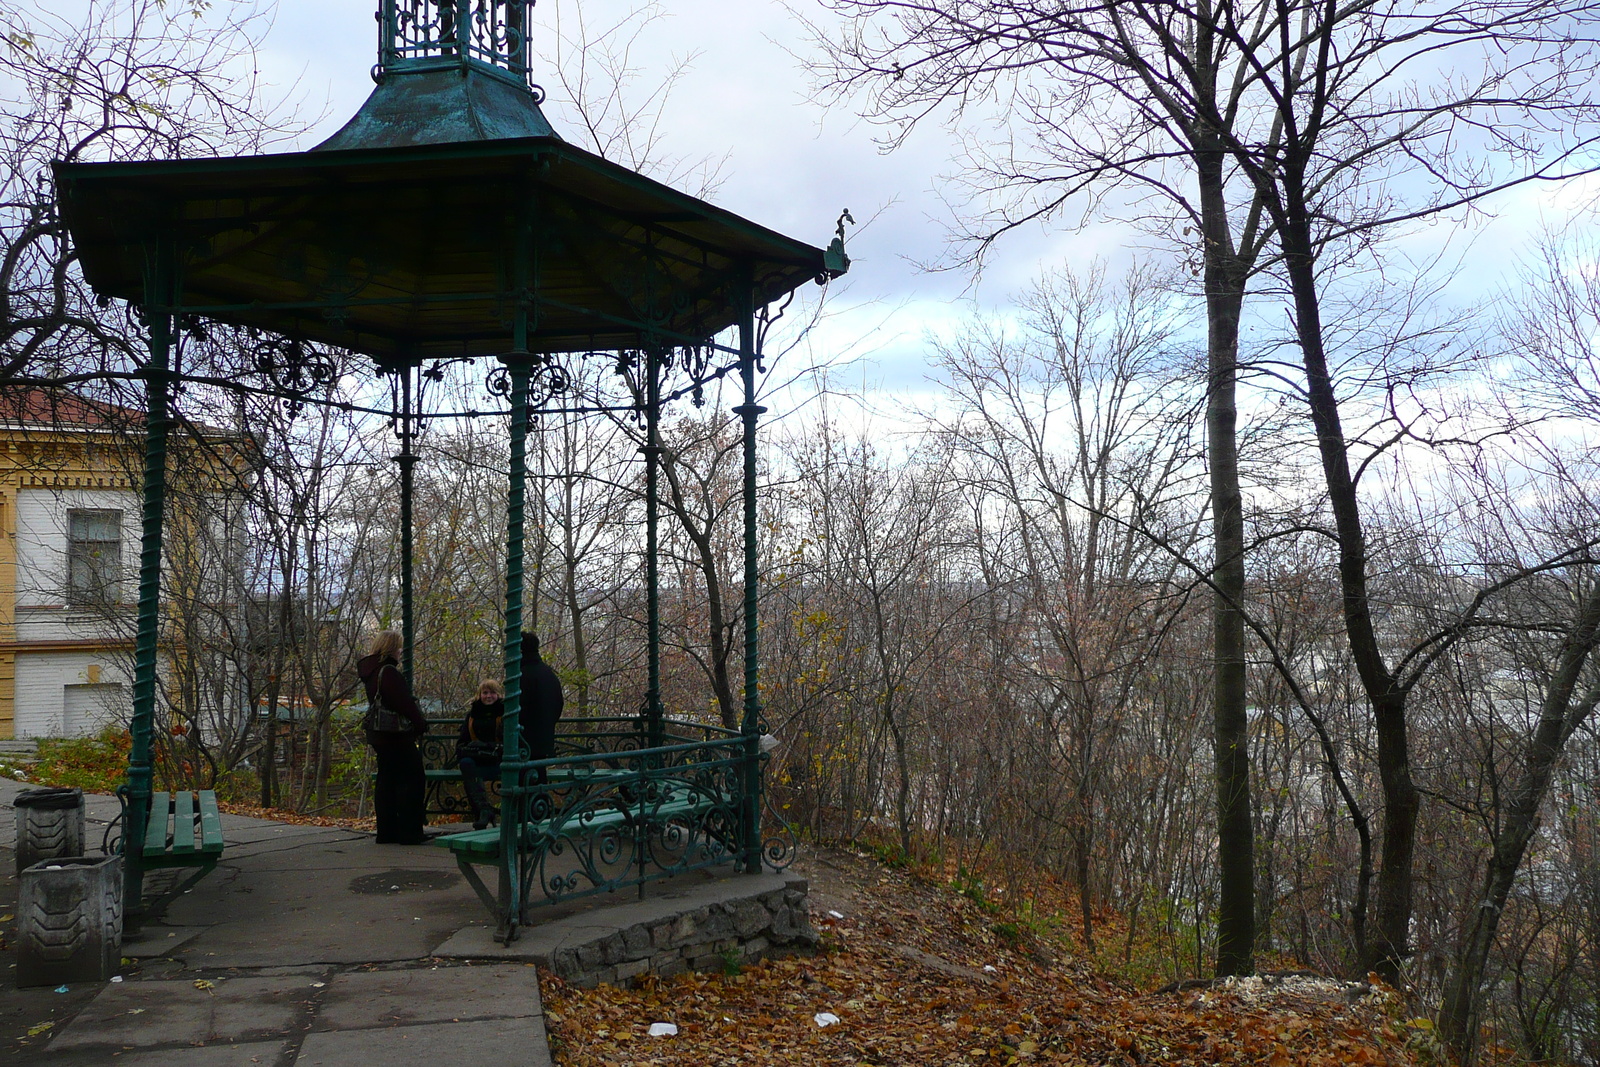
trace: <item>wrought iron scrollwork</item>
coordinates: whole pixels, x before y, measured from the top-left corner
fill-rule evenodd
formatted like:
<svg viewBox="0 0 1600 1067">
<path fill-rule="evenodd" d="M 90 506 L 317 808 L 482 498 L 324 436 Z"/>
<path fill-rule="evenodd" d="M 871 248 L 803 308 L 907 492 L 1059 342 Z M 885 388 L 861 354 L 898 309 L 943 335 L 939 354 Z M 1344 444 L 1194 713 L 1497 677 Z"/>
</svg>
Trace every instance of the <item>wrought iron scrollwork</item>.
<svg viewBox="0 0 1600 1067">
<path fill-rule="evenodd" d="M 526 76 L 529 70 L 527 28 L 533 0 L 410 0 L 384 0 L 379 13 L 381 59 L 379 70 L 421 66 L 425 70 L 442 60 L 475 61 Z"/>
<path fill-rule="evenodd" d="M 436 359 L 421 369 L 421 378 L 438 383 L 443 382 L 451 365 L 472 362 L 468 357 L 454 357 L 452 358 Z"/>
<path fill-rule="evenodd" d="M 430 720 L 430 732 L 421 736 L 416 744 L 426 770 L 453 771 L 458 767 L 455 752 L 460 719 L 450 720 Z M 473 816 L 473 809 L 458 778 L 435 776 L 427 779 L 425 798 L 425 811 L 430 816 L 457 816 L 459 821 L 470 821 Z M 498 782 L 490 781 L 486 783 L 497 796 Z"/>
<path fill-rule="evenodd" d="M 509 370 L 504 366 L 497 366 L 488 373 L 486 380 L 486 390 L 491 395 L 507 399 L 511 397 L 512 388 Z"/>
<path fill-rule="evenodd" d="M 707 739 L 656 749 L 622 750 L 616 747 L 644 737 L 597 721 L 598 730 L 566 735 L 560 744 L 562 762 L 549 767 L 546 781 L 530 770 L 524 780 L 521 814 L 524 829 L 519 841 L 517 864 L 530 907 L 615 889 L 731 861 L 739 855 L 743 757 L 740 740 L 707 730 Z"/>
<path fill-rule="evenodd" d="M 530 409 L 538 407 L 561 395 L 568 393 L 572 387 L 572 376 L 553 356 L 543 355 L 531 357 L 528 402 Z M 512 392 L 511 374 L 508 367 L 500 365 L 490 371 L 486 380 L 486 389 L 492 395 L 509 400 Z"/>
<path fill-rule="evenodd" d="M 765 815 L 762 821 L 763 833 L 761 851 L 764 865 L 780 871 L 792 864 L 798 853 L 799 837 L 795 828 L 774 805 L 771 791 L 763 791 Z M 762 764 L 766 765 L 765 755 Z"/>
<path fill-rule="evenodd" d="M 344 371 L 336 355 L 298 339 L 246 329 L 240 340 L 240 349 L 244 359 L 243 374 L 262 382 L 267 392 L 290 401 L 292 414 L 310 398 L 338 382 Z M 196 321 L 188 329 L 203 333 L 205 327 Z"/>
<path fill-rule="evenodd" d="M 704 387 L 709 379 L 721 376 L 711 366 L 713 355 L 708 347 L 696 345 L 682 348 L 681 362 L 691 381 L 691 401 L 696 408 L 702 408 L 705 403 Z"/>
<path fill-rule="evenodd" d="M 782 319 L 793 302 L 798 290 L 790 290 L 777 305 L 775 310 L 771 304 L 761 306 L 756 313 L 756 366 L 758 371 L 765 373 L 764 355 L 768 336 L 773 326 Z"/>
<path fill-rule="evenodd" d="M 558 396 L 566 394 L 572 388 L 572 378 L 565 368 L 552 360 L 547 360 L 535 373 L 530 383 L 529 404 L 533 406 L 541 405 Z"/>
</svg>

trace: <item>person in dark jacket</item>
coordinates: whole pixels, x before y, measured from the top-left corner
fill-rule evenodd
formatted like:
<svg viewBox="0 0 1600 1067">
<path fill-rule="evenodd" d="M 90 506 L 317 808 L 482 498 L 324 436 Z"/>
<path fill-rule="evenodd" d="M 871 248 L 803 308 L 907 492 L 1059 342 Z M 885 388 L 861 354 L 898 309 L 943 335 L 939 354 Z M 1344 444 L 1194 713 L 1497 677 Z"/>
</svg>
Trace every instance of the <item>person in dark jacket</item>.
<svg viewBox="0 0 1600 1067">
<path fill-rule="evenodd" d="M 356 665 L 369 702 L 380 695 L 383 707 L 399 715 L 411 729 L 398 731 L 367 731 L 367 741 L 374 749 L 377 767 L 374 797 L 377 843 L 415 845 L 425 842 L 425 773 L 415 739 L 428 731 L 427 723 L 411 692 L 410 685 L 397 664 L 402 641 L 396 631 L 384 630 L 375 635 L 368 655 Z"/>
<path fill-rule="evenodd" d="M 456 753 L 464 787 L 474 811 L 474 829 L 484 829 L 498 817 L 498 812 L 490 803 L 483 783 L 487 778 L 498 773 L 501 762 L 504 711 L 503 688 L 496 679 L 484 679 L 480 684 L 477 697 L 470 706 L 460 728 Z"/>
<path fill-rule="evenodd" d="M 564 695 L 561 683 L 554 670 L 541 658 L 538 636 L 525 630 L 522 635 L 522 712 L 520 719 L 527 739 L 531 760 L 551 758 L 555 755 L 555 730 L 564 709 Z M 539 780 L 544 781 L 546 777 L 542 771 Z"/>
</svg>

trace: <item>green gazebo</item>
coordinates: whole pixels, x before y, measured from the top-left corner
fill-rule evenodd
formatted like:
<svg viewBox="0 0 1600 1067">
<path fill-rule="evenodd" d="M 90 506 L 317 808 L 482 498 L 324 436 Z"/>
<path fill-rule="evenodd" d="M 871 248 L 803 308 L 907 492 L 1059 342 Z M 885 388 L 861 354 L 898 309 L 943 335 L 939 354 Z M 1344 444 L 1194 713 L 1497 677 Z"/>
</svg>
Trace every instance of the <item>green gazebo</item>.
<svg viewBox="0 0 1600 1067">
<path fill-rule="evenodd" d="M 363 352 L 400 381 L 397 421 L 402 427 L 402 608 L 407 670 L 411 667 L 410 506 L 412 384 L 433 360 L 497 358 L 511 422 L 504 623 L 506 751 L 519 753 L 525 444 L 562 353 L 632 360 L 646 384 L 639 404 L 645 421 L 648 689 L 633 743 L 598 735 L 568 740 L 566 753 L 550 760 L 506 759 L 502 771 L 503 824 L 452 842 L 463 870 L 496 917 L 501 940 L 513 939 L 531 904 L 638 883 L 674 871 L 732 861 L 753 872 L 763 863 L 755 502 L 757 315 L 808 281 L 835 278 L 849 267 L 840 235 L 827 250 L 803 244 L 563 142 L 540 112 L 541 93 L 529 82 L 529 0 L 382 0 L 377 87 L 354 119 L 308 153 L 55 166 L 63 213 L 87 278 L 99 294 L 129 302 L 141 312 L 149 332 L 147 429 L 131 755 L 124 840 L 129 907 L 139 906 L 151 798 L 162 526 L 175 326 L 197 319 L 260 329 L 293 341 Z M 656 560 L 658 437 L 665 369 L 674 350 L 696 351 L 703 381 L 736 371 L 743 383 L 745 664 L 741 731 L 667 721 L 661 702 Z M 473 871 L 476 865 L 499 869 L 493 891 Z M 734 328 L 736 344 L 716 342 Z"/>
</svg>

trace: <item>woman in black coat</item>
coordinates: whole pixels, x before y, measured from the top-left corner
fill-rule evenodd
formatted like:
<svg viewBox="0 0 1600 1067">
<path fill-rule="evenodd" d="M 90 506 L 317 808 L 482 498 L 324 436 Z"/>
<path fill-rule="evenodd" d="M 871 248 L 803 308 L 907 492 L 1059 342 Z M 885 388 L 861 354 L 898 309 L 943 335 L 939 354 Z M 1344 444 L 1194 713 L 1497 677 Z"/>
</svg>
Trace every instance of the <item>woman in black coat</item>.
<svg viewBox="0 0 1600 1067">
<path fill-rule="evenodd" d="M 425 773 L 416 738 L 427 732 L 427 724 L 397 663 L 402 641 L 397 631 L 383 630 L 374 637 L 369 655 L 358 661 L 357 668 L 369 702 L 381 697 L 383 707 L 399 716 L 409 729 L 393 731 L 367 730 L 367 741 L 374 749 L 377 767 L 374 797 L 377 843 L 411 845 L 425 842 Z"/>
</svg>

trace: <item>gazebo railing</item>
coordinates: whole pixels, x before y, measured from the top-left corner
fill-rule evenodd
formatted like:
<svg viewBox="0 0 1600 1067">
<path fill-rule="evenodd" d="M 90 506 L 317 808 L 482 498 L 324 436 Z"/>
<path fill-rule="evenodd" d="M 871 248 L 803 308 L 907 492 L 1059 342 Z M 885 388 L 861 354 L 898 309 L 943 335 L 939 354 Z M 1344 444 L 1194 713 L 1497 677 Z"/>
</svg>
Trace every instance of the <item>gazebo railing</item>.
<svg viewBox="0 0 1600 1067">
<path fill-rule="evenodd" d="M 727 864 L 743 856 L 744 778 L 748 758 L 743 738 L 736 736 L 632 750 L 617 750 L 515 764 L 508 768 L 520 780 L 517 863 L 524 909 L 644 884 L 694 870 Z"/>
<path fill-rule="evenodd" d="M 427 774 L 425 810 L 428 816 L 458 817 L 460 821 L 470 821 L 474 814 L 457 773 L 456 748 L 462 718 L 429 718 L 430 732 L 419 739 L 418 746 Z M 637 716 L 599 716 L 563 720 L 556 742 L 556 756 L 586 756 L 612 762 L 613 754 L 639 750 L 647 745 L 647 726 Z M 721 726 L 684 719 L 664 719 L 662 741 L 671 744 L 739 739 L 742 735 Z M 486 782 L 492 792 L 498 797 L 498 777 Z M 522 747 L 524 758 L 529 754 L 525 741 Z"/>
<path fill-rule="evenodd" d="M 767 817 L 752 826 L 759 803 L 747 795 L 752 781 L 760 791 L 767 758 L 753 737 L 721 726 L 682 719 L 662 719 L 658 735 L 669 743 L 648 747 L 649 727 L 640 717 L 589 717 L 563 722 L 555 758 L 505 760 L 498 776 L 502 829 L 448 837 L 475 889 L 504 926 L 509 913 L 507 873 L 515 872 L 516 923 L 527 924 L 533 909 L 722 865 L 784 867 L 794 857 L 795 837 L 792 828 L 767 805 Z M 456 721 L 435 721 L 436 731 L 423 741 L 425 753 L 442 753 L 445 729 L 449 730 L 452 769 Z M 500 893 L 491 893 L 472 867 L 489 862 L 503 867 Z M 430 784 L 430 805 L 440 803 L 434 790 L 447 782 L 442 772 Z M 761 835 L 758 852 L 751 849 L 755 835 Z M 465 808 L 464 798 L 445 801 Z"/>
<path fill-rule="evenodd" d="M 523 0 L 382 0 L 378 14 L 380 70 L 391 71 L 447 69 L 472 62 L 489 71 L 524 80 L 529 70 L 526 30 L 529 2 Z"/>
</svg>

